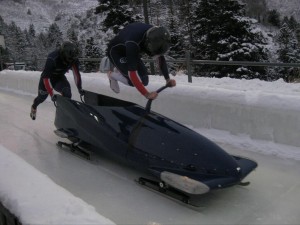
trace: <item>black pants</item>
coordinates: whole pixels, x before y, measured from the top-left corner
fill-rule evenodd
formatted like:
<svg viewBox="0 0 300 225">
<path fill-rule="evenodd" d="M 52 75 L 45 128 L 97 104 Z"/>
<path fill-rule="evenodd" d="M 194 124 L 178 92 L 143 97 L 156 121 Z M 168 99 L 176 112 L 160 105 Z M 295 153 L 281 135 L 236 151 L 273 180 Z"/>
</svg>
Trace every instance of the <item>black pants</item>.
<svg viewBox="0 0 300 225">
<path fill-rule="evenodd" d="M 108 56 L 110 60 L 114 65 L 120 72 L 124 77 L 126 77 L 130 86 L 134 86 L 128 76 L 128 68 L 126 54 L 122 47 L 112 47 L 114 48 L 108 50 L 109 53 Z M 147 86 L 149 82 L 148 72 L 146 67 L 144 63 L 141 59 L 138 59 L 137 62 L 137 71 L 140 78 L 143 84 L 143 85 Z"/>
<path fill-rule="evenodd" d="M 51 80 L 50 78 L 50 81 L 54 89 L 55 90 L 60 93 L 65 97 L 70 98 L 72 97 L 70 84 L 65 76 L 64 76 L 60 79 L 56 79 Z M 43 78 L 40 78 L 38 89 L 38 95 L 34 100 L 32 107 L 36 110 L 37 106 L 46 100 L 49 94 L 46 89 L 43 80 Z"/>
</svg>

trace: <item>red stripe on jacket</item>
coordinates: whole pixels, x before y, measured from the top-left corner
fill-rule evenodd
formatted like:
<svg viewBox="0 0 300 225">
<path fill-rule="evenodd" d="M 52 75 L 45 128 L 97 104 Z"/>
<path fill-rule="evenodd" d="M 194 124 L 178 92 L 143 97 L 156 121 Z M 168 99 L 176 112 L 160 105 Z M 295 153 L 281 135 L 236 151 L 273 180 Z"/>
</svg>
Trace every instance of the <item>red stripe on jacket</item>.
<svg viewBox="0 0 300 225">
<path fill-rule="evenodd" d="M 43 81 L 45 87 L 47 91 L 50 95 L 52 98 L 53 94 L 53 89 L 49 78 L 44 78 Z"/>
<path fill-rule="evenodd" d="M 78 89 L 79 89 L 83 88 L 81 86 L 81 77 L 77 67 L 73 64 L 72 66 L 72 70 L 75 82 Z"/>
<path fill-rule="evenodd" d="M 141 94 L 145 96 L 148 92 L 144 85 L 142 83 L 137 73 L 137 71 L 129 71 L 129 77 L 131 81 L 133 84 Z"/>
</svg>

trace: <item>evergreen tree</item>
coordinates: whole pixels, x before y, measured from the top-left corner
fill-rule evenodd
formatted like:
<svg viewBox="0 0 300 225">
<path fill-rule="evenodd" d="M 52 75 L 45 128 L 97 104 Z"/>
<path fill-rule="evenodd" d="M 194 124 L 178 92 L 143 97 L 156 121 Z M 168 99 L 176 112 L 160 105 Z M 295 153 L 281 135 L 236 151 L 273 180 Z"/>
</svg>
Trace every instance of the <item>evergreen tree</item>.
<svg viewBox="0 0 300 225">
<path fill-rule="evenodd" d="M 174 58 L 181 58 L 184 54 L 184 49 L 183 38 L 178 31 L 178 22 L 176 22 L 174 18 L 171 18 L 168 31 L 169 30 L 171 38 L 171 45 L 168 54 L 169 55 Z"/>
<path fill-rule="evenodd" d="M 278 11 L 276 10 L 272 10 L 268 12 L 267 20 L 268 22 L 269 23 L 274 26 L 279 28 L 281 23 L 280 19 L 280 15 Z"/>
<path fill-rule="evenodd" d="M 9 57 L 9 53 L 7 47 L 5 49 L 4 46 L 0 45 L 0 71 L 5 68 L 4 62 L 8 61 Z M 7 38 L 5 34 L 6 34 L 6 27 L 7 27 L 3 20 L 1 16 L 0 17 L 0 35 L 3 35 L 5 40 Z"/>
<path fill-rule="evenodd" d="M 295 16 L 291 16 L 289 19 L 289 28 L 294 31 L 296 31 L 299 26 L 299 24 L 294 17 Z"/>
<path fill-rule="evenodd" d="M 96 7 L 95 14 L 106 14 L 106 18 L 104 20 L 102 24 L 103 26 L 102 30 L 106 32 L 110 29 L 112 29 L 115 34 L 117 33 L 123 28 L 130 23 L 141 20 L 142 17 L 139 15 L 135 15 L 132 8 L 130 8 L 128 0 L 98 0 L 99 4 L 100 5 Z"/>
<path fill-rule="evenodd" d="M 245 4 L 246 15 L 252 18 L 258 19 L 257 20 L 258 22 L 263 23 L 264 23 L 266 18 L 265 19 L 267 12 L 267 5 L 266 0 L 242 0 Z"/>
<path fill-rule="evenodd" d="M 193 19 L 193 14 L 194 10 L 198 4 L 198 0 L 185 0 L 183 1 L 179 1 L 178 4 L 179 13 L 178 16 L 179 23 L 178 25 L 179 31 L 184 39 L 184 49 L 187 50 L 191 50 L 193 45 L 194 45 L 194 39 L 192 30 L 191 26 L 191 22 Z"/>
<path fill-rule="evenodd" d="M 0 35 L 2 35 L 4 36 L 6 48 L 1 47 L 0 49 L 1 53 L 1 57 L 2 63 L 5 62 L 9 61 L 11 55 L 8 48 L 9 44 L 10 44 L 8 40 L 9 36 L 9 30 L 8 26 L 4 21 L 2 17 L 0 15 Z M 4 66 L 4 64 L 2 64 L 2 69 Z"/>
<path fill-rule="evenodd" d="M 15 23 L 16 22 L 12 22 L 8 27 L 8 31 L 7 35 L 6 42 L 7 46 L 10 56 L 11 60 L 17 61 L 21 61 L 25 60 L 24 52 L 26 44 L 26 41 L 24 33 L 21 30 Z"/>
<path fill-rule="evenodd" d="M 298 43 L 299 49 L 300 47 L 300 26 L 296 29 L 295 33 Z"/>
<path fill-rule="evenodd" d="M 63 41 L 63 35 L 58 26 L 56 23 L 54 23 L 50 25 L 47 36 L 47 48 L 51 51 L 55 49 L 61 45 Z"/>
<path fill-rule="evenodd" d="M 235 0 L 202 0 L 197 6 L 194 11 L 191 26 L 194 38 L 194 57 L 200 59 L 226 61 L 263 61 L 268 59 L 263 47 L 264 41 L 262 37 L 259 33 L 253 33 L 251 25 L 251 20 L 244 16 L 244 6 Z M 263 67 L 250 67 L 246 68 L 241 66 L 204 66 L 198 72 L 203 72 L 211 76 L 221 77 L 228 76 L 236 78 L 244 78 L 248 79 L 257 78 L 266 79 L 264 76 L 266 72 Z"/>
<path fill-rule="evenodd" d="M 0 34 L 3 35 L 4 35 L 5 31 L 5 27 L 6 25 L 2 17 L 1 16 L 0 14 Z"/>
<path fill-rule="evenodd" d="M 47 56 L 50 52 L 48 50 L 48 45 L 47 36 L 46 34 L 42 32 L 37 36 L 36 43 L 35 56 L 37 60 L 37 68 L 38 70 L 42 70 L 44 66 Z"/>
<path fill-rule="evenodd" d="M 30 24 L 29 28 L 29 32 L 28 30 L 30 37 L 35 38 L 36 34 L 36 32 L 33 24 Z"/>
<path fill-rule="evenodd" d="M 26 30 L 24 31 L 26 39 L 27 44 L 26 47 L 26 59 L 28 60 L 27 63 L 26 67 L 30 70 L 36 70 L 37 66 L 37 62 L 36 47 L 37 49 L 36 42 L 36 32 L 33 24 L 30 24 L 29 27 L 28 31 Z"/>
<path fill-rule="evenodd" d="M 85 50 L 84 54 L 84 58 L 91 59 L 95 58 L 99 58 L 100 56 L 100 51 L 96 44 L 95 43 L 93 38 L 90 38 L 86 40 Z M 84 68 L 84 72 L 94 72 L 98 71 L 99 63 L 97 60 L 96 62 L 90 61 L 85 61 L 83 64 Z"/>
<path fill-rule="evenodd" d="M 283 62 L 284 63 L 299 63 L 300 61 L 300 49 L 298 43 L 298 41 L 295 34 L 290 28 L 288 24 L 284 23 L 281 28 L 277 39 L 279 45 L 278 56 L 279 61 Z M 283 78 L 287 81 L 299 76 L 299 69 L 295 68 L 281 68 L 280 67 L 279 72 Z"/>
<path fill-rule="evenodd" d="M 184 49 L 184 43 L 182 35 L 179 33 L 178 28 L 178 23 L 179 22 L 175 21 L 174 17 L 169 17 L 172 19 L 170 19 L 168 28 L 171 38 L 170 48 L 168 52 L 167 52 L 165 56 L 168 60 L 169 58 L 173 59 L 183 58 L 185 52 Z M 169 63 L 169 72 L 175 75 L 177 70 L 178 70 L 179 65 L 178 64 L 176 68 L 176 65 L 172 63 Z"/>
</svg>

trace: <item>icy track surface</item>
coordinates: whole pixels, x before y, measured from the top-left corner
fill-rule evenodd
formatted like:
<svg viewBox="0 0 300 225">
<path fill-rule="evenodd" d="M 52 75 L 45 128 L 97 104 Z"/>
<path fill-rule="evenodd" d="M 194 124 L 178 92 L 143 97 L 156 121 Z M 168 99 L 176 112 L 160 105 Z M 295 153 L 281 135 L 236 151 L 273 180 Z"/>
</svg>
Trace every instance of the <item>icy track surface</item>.
<svg viewBox="0 0 300 225">
<path fill-rule="evenodd" d="M 151 192 L 137 185 L 133 180 L 142 174 L 127 165 L 117 162 L 104 154 L 95 156 L 93 162 L 86 161 L 58 149 L 54 144 L 60 139 L 53 134 L 55 110 L 53 103 L 48 101 L 39 107 L 37 121 L 32 121 L 29 117 L 29 112 L 33 97 L 0 90 L 0 144 L 23 159 L 42 173 L 45 174 L 57 184 L 95 208 L 97 212 L 117 224 L 169 225 L 196 224 L 299 224 L 300 220 L 299 210 L 300 194 L 300 182 L 299 178 L 300 170 L 299 160 L 286 159 L 253 151 L 247 151 L 251 144 L 244 146 L 235 142 L 231 144 L 221 138 L 218 143 L 228 152 L 252 158 L 258 162 L 258 168 L 245 179 L 252 183 L 246 187 L 238 186 L 209 193 L 198 198 L 201 207 L 195 210 Z M 216 136 L 208 132 L 202 134 L 206 135 Z M 5 159 L 1 158 L 0 163 L 4 163 Z"/>
</svg>

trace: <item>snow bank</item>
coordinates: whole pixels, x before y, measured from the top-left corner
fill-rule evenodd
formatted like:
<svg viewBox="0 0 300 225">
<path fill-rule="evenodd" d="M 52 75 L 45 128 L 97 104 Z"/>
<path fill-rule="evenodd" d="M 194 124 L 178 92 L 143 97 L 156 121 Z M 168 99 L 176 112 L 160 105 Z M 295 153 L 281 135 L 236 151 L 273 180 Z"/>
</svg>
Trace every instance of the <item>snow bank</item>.
<svg viewBox="0 0 300 225">
<path fill-rule="evenodd" d="M 0 145 L 0 157 L 6 160 L 1 160 L 0 167 L 0 187 L 0 202 L 19 219 L 23 225 L 29 224 L 32 225 L 38 224 L 57 225 L 70 224 L 75 225 L 90 224 L 88 225 L 110 224 L 114 224 L 113 222 L 97 213 L 93 207 L 84 202 L 53 182 L 50 178 L 38 171 L 19 157 Z"/>
<path fill-rule="evenodd" d="M 198 128 L 214 129 L 227 131 L 234 135 L 241 134 L 245 134 L 253 139 L 270 141 L 276 143 L 300 147 L 300 84 L 287 84 L 281 80 L 274 82 L 266 82 L 258 80 L 238 80 L 227 78 L 220 79 L 204 78 L 193 78 L 193 83 L 187 83 L 187 76 L 176 76 L 177 84 L 176 88 L 169 89 L 160 94 L 158 100 L 154 101 L 152 109 L 173 119 L 181 123 Z M 96 73 L 89 74 L 82 74 L 83 82 L 83 88 L 89 90 L 127 100 L 137 103 L 144 106 L 147 101 L 133 88 L 120 84 L 121 94 L 117 95 L 112 92 L 109 88 L 106 74 Z M 0 72 L 0 88 L 12 90 L 26 94 L 36 95 L 40 72 L 22 71 L 6 71 Z M 162 76 L 150 76 L 149 90 L 154 90 L 160 87 L 164 82 Z M 72 74 L 67 74 L 73 90 L 73 98 L 80 99 L 74 85 Z"/>
</svg>

